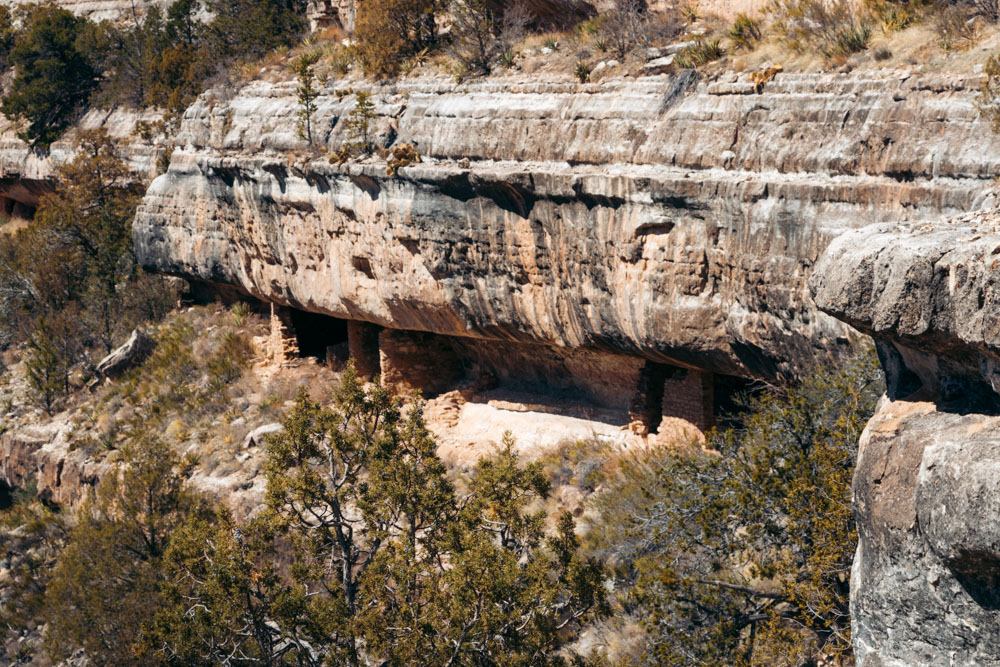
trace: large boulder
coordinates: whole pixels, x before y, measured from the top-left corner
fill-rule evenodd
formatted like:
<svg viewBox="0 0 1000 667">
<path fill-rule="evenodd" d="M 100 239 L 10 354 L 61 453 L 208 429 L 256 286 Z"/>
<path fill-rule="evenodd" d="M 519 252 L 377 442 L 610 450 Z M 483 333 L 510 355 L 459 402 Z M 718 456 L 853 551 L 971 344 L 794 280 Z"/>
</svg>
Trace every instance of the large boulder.
<svg viewBox="0 0 1000 667">
<path fill-rule="evenodd" d="M 886 373 L 888 394 L 862 436 L 853 487 L 859 542 L 851 580 L 852 633 L 857 661 L 861 667 L 927 665 L 980 665 L 1000 662 L 1000 406 L 1000 284 L 1000 213 L 989 210 L 926 224 L 877 225 L 842 235 L 831 244 L 818 263 L 810 281 L 817 306 L 874 337 Z"/>
<path fill-rule="evenodd" d="M 96 370 L 100 376 L 111 378 L 116 377 L 145 360 L 154 348 L 155 344 L 153 340 L 141 330 L 135 329 L 127 342 L 112 352 L 98 363 Z"/>
</svg>

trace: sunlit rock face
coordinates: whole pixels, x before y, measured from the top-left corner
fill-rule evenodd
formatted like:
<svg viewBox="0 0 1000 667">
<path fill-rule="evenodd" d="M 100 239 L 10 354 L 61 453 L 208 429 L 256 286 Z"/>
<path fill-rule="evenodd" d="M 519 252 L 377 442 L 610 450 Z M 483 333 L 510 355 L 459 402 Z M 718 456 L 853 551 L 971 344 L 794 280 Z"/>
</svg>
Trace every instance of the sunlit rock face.
<svg viewBox="0 0 1000 667">
<path fill-rule="evenodd" d="M 854 506 L 860 541 L 852 576 L 852 632 L 859 665 L 989 665 L 1000 659 L 1000 390 L 996 367 L 1000 356 L 1000 290 L 997 280 L 1000 251 L 1000 214 L 990 211 L 921 224 L 879 225 L 845 234 L 833 242 L 817 266 L 811 281 L 817 305 L 875 338 L 886 373 L 888 393 L 862 437 L 854 487 Z"/>
<path fill-rule="evenodd" d="M 151 7 L 156 6 L 166 9 L 174 0 L 58 0 L 55 4 L 71 11 L 78 15 L 83 16 L 95 21 L 109 20 L 114 21 L 131 18 L 135 15 L 140 15 Z M 21 4 L 41 4 L 48 0 L 0 0 L 0 5 L 6 5 L 12 7 Z"/>
<path fill-rule="evenodd" d="M 136 251 L 147 268 L 203 281 L 231 284 L 265 300 L 393 328 L 608 351 L 734 375 L 789 378 L 811 363 L 836 357 L 847 347 L 851 329 L 816 310 L 806 285 L 812 266 L 833 237 L 872 222 L 924 219 L 992 204 L 988 183 L 1000 157 L 1000 146 L 973 108 L 977 81 L 892 72 L 843 75 L 780 75 L 761 90 L 737 74 L 703 81 L 688 71 L 674 75 L 579 84 L 514 76 L 460 84 L 423 78 L 378 88 L 350 85 L 374 94 L 377 136 L 382 145 L 414 144 L 423 160 L 389 175 L 380 160 L 331 164 L 327 157 L 347 139 L 346 118 L 355 102 L 345 82 L 330 81 L 313 120 L 318 151 L 310 151 L 299 136 L 294 83 L 255 82 L 235 92 L 211 91 L 186 112 L 168 172 L 154 181 L 137 215 L 134 232 Z"/>
</svg>

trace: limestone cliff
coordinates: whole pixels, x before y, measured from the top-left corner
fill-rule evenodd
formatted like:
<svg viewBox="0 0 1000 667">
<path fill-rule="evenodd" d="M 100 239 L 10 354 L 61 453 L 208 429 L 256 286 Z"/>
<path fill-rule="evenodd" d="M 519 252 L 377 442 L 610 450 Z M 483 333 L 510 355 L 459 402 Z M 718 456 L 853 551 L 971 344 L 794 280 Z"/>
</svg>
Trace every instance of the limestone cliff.
<svg viewBox="0 0 1000 667">
<path fill-rule="evenodd" d="M 887 378 L 888 394 L 863 434 L 853 489 L 860 541 L 852 573 L 852 631 L 859 666 L 991 664 L 1000 656 L 1000 481 L 1000 403 L 997 362 L 1000 357 L 1000 318 L 997 270 L 1000 254 L 1000 215 L 992 211 L 921 224 L 875 226 L 844 235 L 834 241 L 817 266 L 811 282 L 818 306 L 875 337 Z"/>
<path fill-rule="evenodd" d="M 108 20 L 115 21 L 125 18 L 132 18 L 133 12 L 140 13 L 153 6 L 167 7 L 173 0 L 59 0 L 54 4 L 96 21 Z M 46 0 L 0 0 L 0 5 L 6 5 L 12 7 L 21 4 L 40 4 Z"/>
<path fill-rule="evenodd" d="M 234 285 L 267 301 L 393 328 L 473 338 L 595 349 L 730 375 L 788 377 L 813 361 L 836 356 L 851 335 L 849 328 L 816 311 L 805 284 L 813 264 L 831 239 L 849 229 L 880 221 L 919 220 L 993 204 L 989 180 L 1000 159 L 1000 145 L 973 107 L 976 80 L 890 72 L 844 75 L 780 75 L 761 89 L 736 74 L 702 81 L 690 72 L 588 84 L 503 78 L 465 84 L 423 79 L 372 89 L 383 144 L 414 144 L 424 160 L 387 177 L 383 162 L 335 164 L 309 150 L 298 136 L 293 84 L 254 82 L 230 97 L 208 94 L 186 112 L 168 172 L 153 182 L 136 219 L 134 237 L 139 258 L 148 268 L 192 279 Z M 340 147 L 353 97 L 332 92 L 345 83 L 331 82 L 314 121 L 328 153 Z"/>
</svg>

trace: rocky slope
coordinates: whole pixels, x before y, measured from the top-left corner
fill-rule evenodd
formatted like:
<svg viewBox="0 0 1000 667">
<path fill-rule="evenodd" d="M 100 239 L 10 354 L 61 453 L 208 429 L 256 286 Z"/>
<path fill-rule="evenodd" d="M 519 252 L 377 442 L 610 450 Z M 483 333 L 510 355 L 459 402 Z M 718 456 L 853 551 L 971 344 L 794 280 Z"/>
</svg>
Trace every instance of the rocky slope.
<svg viewBox="0 0 1000 667">
<path fill-rule="evenodd" d="M 854 482 L 854 506 L 860 540 L 852 576 L 852 630 L 859 666 L 991 664 L 1000 654 L 1000 504 L 1000 429 L 997 362 L 1000 357 L 1000 295 L 996 279 L 1000 250 L 1000 213 L 988 212 L 923 224 L 873 226 L 841 236 L 831 245 L 816 268 L 811 284 L 819 307 L 875 337 L 887 376 L 888 394 L 863 434 Z"/>
<path fill-rule="evenodd" d="M 186 112 L 168 173 L 154 181 L 137 216 L 134 237 L 139 256 L 146 267 L 196 280 L 230 284 L 268 301 L 389 327 L 472 338 L 594 349 L 733 375 L 787 378 L 813 361 L 837 355 L 851 334 L 849 328 L 816 311 L 805 284 L 814 262 L 832 238 L 847 230 L 880 221 L 919 220 L 993 204 L 990 179 L 1000 158 L 1000 144 L 973 108 L 976 80 L 889 72 L 846 75 L 779 75 L 759 91 L 742 75 L 702 81 L 689 71 L 671 75 L 585 84 L 510 78 L 463 84 L 421 79 L 373 89 L 382 142 L 416 146 L 424 160 L 387 177 L 383 162 L 331 164 L 298 138 L 293 84 L 256 82 L 228 98 L 207 95 Z M 314 120 L 325 149 L 332 154 L 346 139 L 346 118 L 355 101 L 331 81 Z"/>
</svg>

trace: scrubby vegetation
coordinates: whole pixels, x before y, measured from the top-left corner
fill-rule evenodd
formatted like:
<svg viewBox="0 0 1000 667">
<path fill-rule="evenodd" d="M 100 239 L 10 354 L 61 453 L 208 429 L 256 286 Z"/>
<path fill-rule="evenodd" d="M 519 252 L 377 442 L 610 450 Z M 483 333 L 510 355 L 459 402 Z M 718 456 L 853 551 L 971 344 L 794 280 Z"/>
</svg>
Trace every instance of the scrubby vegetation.
<svg viewBox="0 0 1000 667">
<path fill-rule="evenodd" d="M 566 646 L 584 624 L 607 613 L 604 569 L 598 560 L 583 555 L 571 516 L 550 517 L 535 507 L 550 487 L 540 464 L 521 464 L 508 438 L 466 478 L 452 477 L 437 457 L 418 404 L 406 410 L 378 384 L 365 388 L 348 368 L 327 408 L 301 393 L 283 419 L 283 431 L 269 439 L 263 471 L 267 481 L 266 507 L 252 519 L 236 519 L 228 510 L 215 508 L 188 480 L 196 461 L 176 455 L 174 447 L 147 425 L 132 424 L 96 494 L 82 505 L 69 532 L 41 528 L 47 545 L 45 565 L 23 576 L 22 585 L 35 593 L 18 599 L 19 615 L 11 617 L 11 632 L 46 621 L 45 650 L 57 661 L 82 650 L 97 664 L 367 664 L 376 659 L 395 664 L 566 665 Z M 42 514 L 41 525 L 58 527 L 60 519 Z"/>
<path fill-rule="evenodd" d="M 785 60 L 817 58 L 824 64 L 839 66 L 891 59 L 895 50 L 886 46 L 894 34 L 920 25 L 945 53 L 967 49 L 998 21 L 997 3 L 985 0 L 868 0 L 859 4 L 842 0 L 771 0 L 761 15 L 739 14 L 730 25 L 713 16 L 700 16 L 688 7 L 654 13 L 640 0 L 618 0 L 600 16 L 568 11 L 553 13 L 547 5 L 469 0 L 374 0 L 359 4 L 354 33 L 347 40 L 342 30 L 333 28 L 304 38 L 306 3 L 302 0 L 176 0 L 164 9 L 155 7 L 117 23 L 86 21 L 50 3 L 0 9 L 0 63 L 13 67 L 15 75 L 2 105 L 4 115 L 19 122 L 23 139 L 44 150 L 86 109 L 96 106 L 155 107 L 176 115 L 208 86 L 259 74 L 261 63 L 281 62 L 300 79 L 300 96 L 305 95 L 304 139 L 312 145 L 311 105 L 327 77 L 348 75 L 353 70 L 378 79 L 395 78 L 425 65 L 447 71 L 459 79 L 513 69 L 536 69 L 531 60 L 541 55 L 560 63 L 565 74 L 587 82 L 604 59 L 634 75 L 664 47 L 672 48 L 675 68 L 705 69 L 720 61 L 742 70 L 753 51 L 768 53 L 768 57 L 752 59 L 765 68 Z M 671 45 L 693 41 L 682 50 Z"/>
<path fill-rule="evenodd" d="M 849 573 L 857 539 L 850 511 L 850 488 L 859 436 L 883 389 L 880 367 L 870 351 L 840 369 L 819 369 L 797 386 L 763 391 L 747 399 L 736 426 L 715 433 L 705 445 L 695 442 L 624 458 L 598 472 L 596 483 L 609 487 L 594 498 L 601 515 L 590 546 L 613 568 L 618 613 L 640 619 L 645 635 L 640 654 L 651 664 L 800 665 L 835 659 L 846 665 L 850 654 Z"/>
<path fill-rule="evenodd" d="M 204 0 L 176 0 L 164 13 L 155 7 L 124 25 L 90 22 L 50 3 L 20 6 L 13 14 L 6 10 L 0 16 L 0 55 L 13 66 L 16 76 L 1 109 L 6 116 L 22 123 L 22 138 L 42 148 L 48 147 L 90 102 L 104 106 L 123 105 L 161 107 L 178 111 L 191 102 L 210 80 L 235 64 L 260 57 L 277 47 L 290 46 L 304 27 L 304 4 L 294 0 Z M 206 24 L 194 19 L 203 6 L 214 18 Z"/>
<path fill-rule="evenodd" d="M 134 176 L 117 156 L 111 140 L 100 130 L 79 135 L 77 157 L 59 170 L 61 188 L 41 198 L 34 221 L 14 233 L 0 235 L 0 340 L 3 347 L 29 342 L 29 381 L 44 409 L 51 410 L 70 387 L 70 370 L 78 366 L 86 379 L 96 362 L 139 323 L 164 316 L 177 300 L 163 280 L 140 272 L 131 250 L 131 223 L 141 194 Z"/>
<path fill-rule="evenodd" d="M 422 664 L 445 665 L 671 664 L 748 665 L 843 663 L 849 659 L 848 573 L 854 548 L 849 489 L 858 436 L 882 389 L 876 363 L 864 354 L 844 368 L 821 369 L 797 386 L 762 390 L 747 399 L 743 412 L 710 438 L 627 455 L 588 441 L 537 465 L 519 460 L 509 438 L 469 473 L 446 469 L 417 402 L 405 406 L 376 382 L 365 387 L 352 372 L 297 393 L 294 385 L 263 390 L 249 374 L 264 325 L 248 305 L 174 312 L 178 295 L 162 280 L 141 273 L 132 254 L 130 227 L 141 188 L 102 132 L 76 134 L 79 155 L 58 173 L 59 188 L 42 198 L 34 221 L 0 236 L 0 348 L 17 351 L 33 403 L 48 414 L 72 407 L 74 393 L 93 379 L 95 362 L 140 325 L 148 326 L 156 346 L 145 363 L 95 391 L 87 408 L 73 414 L 72 446 L 107 468 L 97 490 L 73 516 L 43 504 L 26 488 L 0 516 L 0 541 L 10 561 L 0 611 L 9 638 L 24 632 L 23 651 L 60 659 L 83 652 L 94 664 Z M 313 148 L 324 141 L 314 119 L 326 76 L 357 70 L 373 77 L 396 77 L 427 62 L 463 78 L 529 66 L 528 52 L 564 59 L 566 78 L 591 82 L 611 57 L 632 74 L 669 44 L 692 42 L 674 53 L 673 68 L 707 69 L 765 47 L 842 66 L 888 35 L 922 23 L 933 28 L 943 50 L 965 49 L 998 15 L 996 4 L 776 0 L 763 17 L 739 16 L 731 26 L 689 13 L 653 14 L 644 3 L 619 0 L 610 14 L 562 23 L 522 5 L 463 0 L 375 0 L 361 4 L 352 41 L 336 30 L 298 46 L 305 24 L 303 3 L 290 0 L 180 0 L 117 25 L 94 24 L 47 4 L 0 12 L 0 56 L 15 72 L 2 108 L 39 150 L 53 143 L 89 105 L 155 107 L 178 112 L 207 86 L 278 52 L 282 71 L 296 76 L 300 137 Z M 258 471 L 266 480 L 266 501 L 258 513 L 225 506 L 195 479 L 234 477 L 248 411 L 282 421 L 284 431 L 268 440 Z M 375 102 L 369 93 L 341 88 L 355 100 L 344 119 L 347 140 L 331 162 L 377 155 Z M 587 497 L 577 517 L 552 510 L 552 486 L 571 485 Z M 980 107 L 996 121 L 1000 65 L 994 57 L 987 65 Z M 422 158 L 406 144 L 382 152 L 390 175 Z M 748 77 L 759 92 L 782 68 L 763 64 Z M 195 20 L 204 6 L 211 21 Z"/>
</svg>

